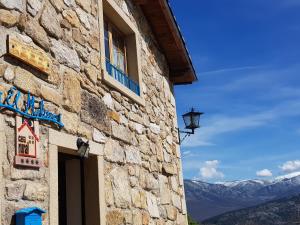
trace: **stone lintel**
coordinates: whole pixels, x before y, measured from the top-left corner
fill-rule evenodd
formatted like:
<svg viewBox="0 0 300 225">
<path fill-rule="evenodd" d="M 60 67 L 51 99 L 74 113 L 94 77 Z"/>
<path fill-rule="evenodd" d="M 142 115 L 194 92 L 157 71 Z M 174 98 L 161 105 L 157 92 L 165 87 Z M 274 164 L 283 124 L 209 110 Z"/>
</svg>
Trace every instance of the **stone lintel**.
<svg viewBox="0 0 300 225">
<path fill-rule="evenodd" d="M 53 129 L 49 129 L 49 143 L 56 146 L 69 149 L 74 151 L 78 151 L 76 143 L 78 137 L 76 136 L 60 132 Z M 90 150 L 90 154 L 94 155 L 103 156 L 104 152 L 104 144 L 100 144 L 89 140 Z"/>
</svg>

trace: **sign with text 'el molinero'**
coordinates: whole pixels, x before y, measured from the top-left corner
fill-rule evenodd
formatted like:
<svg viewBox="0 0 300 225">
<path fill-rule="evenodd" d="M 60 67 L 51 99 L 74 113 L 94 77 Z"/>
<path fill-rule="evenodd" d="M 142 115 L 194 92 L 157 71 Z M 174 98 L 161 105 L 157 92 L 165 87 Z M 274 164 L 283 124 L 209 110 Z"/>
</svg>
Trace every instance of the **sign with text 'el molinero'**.
<svg viewBox="0 0 300 225">
<path fill-rule="evenodd" d="M 48 56 L 47 56 L 43 50 L 20 41 L 17 38 L 9 36 L 8 39 L 8 53 L 12 56 L 17 58 L 20 60 L 44 73 L 49 74 L 51 73 L 52 62 Z"/>
<path fill-rule="evenodd" d="M 31 95 L 29 91 L 27 95 L 22 94 L 19 90 L 18 91 L 15 87 L 11 87 L 7 92 L 7 93 L 0 92 L 0 108 L 4 108 L 15 112 L 24 117 L 29 119 L 43 121 L 47 122 L 51 122 L 59 126 L 60 128 L 64 126 L 61 119 L 61 114 L 55 114 L 48 111 L 44 108 L 44 100 L 37 101 L 34 96 Z"/>
</svg>

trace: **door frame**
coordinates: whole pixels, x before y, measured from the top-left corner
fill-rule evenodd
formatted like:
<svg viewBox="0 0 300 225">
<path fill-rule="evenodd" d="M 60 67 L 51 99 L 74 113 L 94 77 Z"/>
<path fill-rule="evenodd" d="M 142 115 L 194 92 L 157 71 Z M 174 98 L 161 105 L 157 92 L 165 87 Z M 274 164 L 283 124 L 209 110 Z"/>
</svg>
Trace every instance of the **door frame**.
<svg viewBox="0 0 300 225">
<path fill-rule="evenodd" d="M 53 129 L 49 129 L 49 150 L 48 154 L 49 168 L 49 187 L 50 191 L 49 196 L 49 219 L 50 225 L 59 225 L 59 213 L 58 206 L 59 208 L 58 199 L 58 152 L 62 152 L 68 154 L 74 155 L 78 151 L 76 143 L 78 137 L 60 132 Z M 106 208 L 104 186 L 104 144 L 99 144 L 89 140 L 90 148 L 90 154 L 96 156 L 97 158 L 98 179 L 99 197 L 98 195 L 99 205 L 100 225 L 106 225 Z"/>
</svg>

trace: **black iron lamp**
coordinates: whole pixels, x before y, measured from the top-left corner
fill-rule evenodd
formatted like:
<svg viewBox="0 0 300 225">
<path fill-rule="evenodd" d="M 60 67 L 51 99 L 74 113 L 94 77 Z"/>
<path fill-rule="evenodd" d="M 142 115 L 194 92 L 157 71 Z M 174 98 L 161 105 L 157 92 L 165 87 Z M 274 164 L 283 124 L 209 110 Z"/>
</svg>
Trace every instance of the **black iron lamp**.
<svg viewBox="0 0 300 225">
<path fill-rule="evenodd" d="M 82 158 L 88 158 L 89 151 L 90 149 L 88 141 L 86 142 L 85 142 L 80 138 L 78 138 L 77 141 L 77 145 L 79 156 Z"/>
<path fill-rule="evenodd" d="M 199 128 L 201 126 L 199 125 L 200 117 L 201 115 L 205 113 L 201 112 L 198 112 L 193 108 L 192 107 L 191 111 L 183 115 L 182 115 L 185 125 L 185 129 L 192 130 L 190 131 L 186 131 L 180 130 L 178 127 L 179 139 L 179 144 L 181 144 L 185 139 L 187 137 L 195 133 L 195 129 Z M 180 133 L 181 133 L 185 134 L 183 138 L 180 137 Z"/>
</svg>

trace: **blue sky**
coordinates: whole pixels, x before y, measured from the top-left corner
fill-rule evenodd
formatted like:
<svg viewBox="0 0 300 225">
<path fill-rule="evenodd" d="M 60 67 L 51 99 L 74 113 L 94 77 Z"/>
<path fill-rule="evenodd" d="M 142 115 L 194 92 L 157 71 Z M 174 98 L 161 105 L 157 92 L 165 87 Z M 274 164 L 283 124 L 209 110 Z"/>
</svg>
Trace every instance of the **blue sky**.
<svg viewBox="0 0 300 225">
<path fill-rule="evenodd" d="M 184 173 L 185 178 L 196 178 L 210 182 L 258 178 L 269 179 L 292 172 L 300 171 L 300 19 L 300 0 L 184 0 L 171 0 L 170 2 L 186 41 L 199 78 L 198 82 L 189 86 L 179 86 L 175 88 L 178 115 L 182 115 L 192 106 L 206 113 L 201 120 L 202 128 L 184 142 L 181 148 L 182 152 Z M 182 120 L 179 116 L 179 127 L 183 127 Z"/>
</svg>

